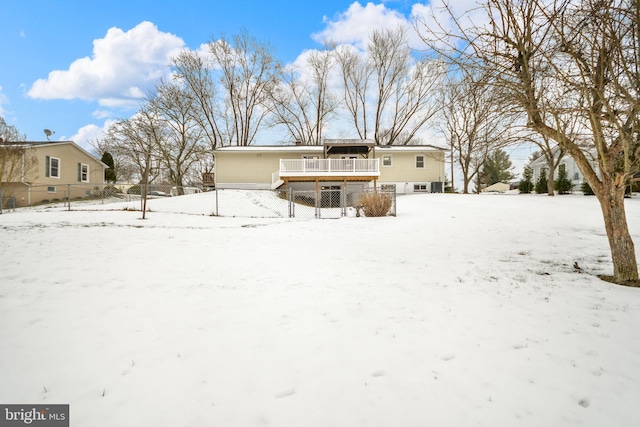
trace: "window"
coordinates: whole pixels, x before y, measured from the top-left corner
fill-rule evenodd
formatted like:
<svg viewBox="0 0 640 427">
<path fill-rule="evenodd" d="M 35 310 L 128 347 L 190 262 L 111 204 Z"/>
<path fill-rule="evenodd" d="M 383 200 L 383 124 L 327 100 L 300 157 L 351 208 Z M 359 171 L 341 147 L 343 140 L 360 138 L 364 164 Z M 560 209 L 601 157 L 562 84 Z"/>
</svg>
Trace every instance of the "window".
<svg viewBox="0 0 640 427">
<path fill-rule="evenodd" d="M 575 173 L 574 174 L 573 180 L 577 181 L 578 180 L 580 179 L 579 173 L 577 172 Z"/>
<path fill-rule="evenodd" d="M 423 155 L 417 155 L 416 158 L 416 168 L 425 168 L 425 156 Z"/>
<path fill-rule="evenodd" d="M 78 163 L 78 181 L 81 182 L 88 182 L 89 180 L 89 166 L 86 164 Z"/>
<path fill-rule="evenodd" d="M 60 178 L 60 159 L 54 157 L 46 156 L 45 175 L 47 177 L 56 178 Z"/>
<path fill-rule="evenodd" d="M 427 192 L 427 184 L 414 184 L 414 192 Z"/>
<path fill-rule="evenodd" d="M 559 164 L 559 172 L 562 173 L 566 173 L 566 166 L 565 164 L 561 164 L 560 166 Z"/>
<path fill-rule="evenodd" d="M 392 165 L 392 156 L 390 155 L 383 155 L 382 158 L 382 166 L 389 167 L 393 166 Z"/>
<path fill-rule="evenodd" d="M 48 192 L 51 193 L 55 193 L 56 191 L 56 187 L 54 186 L 48 186 L 47 189 Z"/>
</svg>

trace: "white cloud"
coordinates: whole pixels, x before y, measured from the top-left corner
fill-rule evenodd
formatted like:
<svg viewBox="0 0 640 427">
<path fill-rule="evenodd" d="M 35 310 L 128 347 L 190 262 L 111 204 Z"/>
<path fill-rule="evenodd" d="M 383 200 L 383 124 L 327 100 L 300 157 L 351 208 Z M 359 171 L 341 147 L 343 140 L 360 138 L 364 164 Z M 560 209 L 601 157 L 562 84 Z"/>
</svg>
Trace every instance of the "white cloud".
<svg viewBox="0 0 640 427">
<path fill-rule="evenodd" d="M 459 0 L 455 2 L 451 2 L 444 0 L 432 0 L 427 4 L 417 3 L 412 6 L 412 22 L 416 22 L 419 31 L 424 35 L 428 35 L 429 30 L 434 31 L 440 34 L 457 35 L 461 34 L 460 28 L 467 31 L 473 27 L 480 27 L 486 25 L 489 21 L 486 11 L 476 0 Z M 455 16 L 455 21 L 451 15 Z"/>
<path fill-rule="evenodd" d="M 90 152 L 95 151 L 91 144 L 92 141 L 103 138 L 105 131 L 111 126 L 115 123 L 115 120 L 108 120 L 104 122 L 102 127 L 94 124 L 90 124 L 83 127 L 78 130 L 76 134 L 75 134 L 69 138 L 64 137 L 60 140 L 69 140 L 73 141 L 80 146 L 86 150 Z"/>
<path fill-rule="evenodd" d="M 400 26 L 407 29 L 408 42 L 411 47 L 418 50 L 424 50 L 426 46 L 416 31 L 416 26 L 421 33 L 426 32 L 425 24 L 432 29 L 439 29 L 451 34 L 459 33 L 455 23 L 444 4 L 448 5 L 449 10 L 459 19 L 459 24 L 466 27 L 486 24 L 487 20 L 486 11 L 480 8 L 476 0 L 458 0 L 454 2 L 449 2 L 445 0 L 432 0 L 428 2 L 417 2 L 412 5 L 410 16 L 406 16 L 383 3 L 377 4 L 369 2 L 364 6 L 357 1 L 351 4 L 348 9 L 332 18 L 324 17 L 325 29 L 312 35 L 313 39 L 320 43 L 331 41 L 340 44 L 350 44 L 365 51 L 371 31 L 378 29 L 394 29 Z"/>
<path fill-rule="evenodd" d="M 79 99 L 92 101 L 97 100 L 104 106 L 139 104 L 139 100 L 157 79 L 168 74 L 170 58 L 176 55 L 184 46 L 184 42 L 181 38 L 169 33 L 161 32 L 153 23 L 144 21 L 127 32 L 115 27 L 110 28 L 104 38 L 94 40 L 92 56 L 78 59 L 71 63 L 68 70 L 55 70 L 49 73 L 48 78 L 36 80 L 28 92 L 28 96 L 38 99 Z"/>
<path fill-rule="evenodd" d="M 401 26 L 411 30 L 411 23 L 399 12 L 388 8 L 383 4 L 379 4 L 367 3 L 365 7 L 356 1 L 343 13 L 338 14 L 334 19 L 324 18 L 326 28 L 320 32 L 312 35 L 313 39 L 320 43 L 327 41 L 335 42 L 338 44 L 351 44 L 363 50 L 366 46 L 371 32 L 376 29 L 388 28 L 392 29 Z"/>
<path fill-rule="evenodd" d="M 105 119 L 113 116 L 113 112 L 108 110 L 96 110 L 92 113 L 92 117 L 93 117 L 97 119 Z"/>
<path fill-rule="evenodd" d="M 9 103 L 9 99 L 2 93 L 2 86 L 0 86 L 0 116 L 3 116 L 4 118 L 5 112 L 5 111 L 3 107 L 3 104 L 7 104 Z"/>
</svg>

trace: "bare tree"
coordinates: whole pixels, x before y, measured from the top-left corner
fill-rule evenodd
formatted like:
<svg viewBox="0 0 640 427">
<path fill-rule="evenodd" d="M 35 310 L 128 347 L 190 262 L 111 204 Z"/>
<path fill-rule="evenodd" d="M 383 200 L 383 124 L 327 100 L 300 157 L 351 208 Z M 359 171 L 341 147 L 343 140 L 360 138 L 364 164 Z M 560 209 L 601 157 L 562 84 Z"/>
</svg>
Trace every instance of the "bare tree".
<svg viewBox="0 0 640 427">
<path fill-rule="evenodd" d="M 159 174 L 159 159 L 157 148 L 161 143 L 162 136 L 160 131 L 159 118 L 156 112 L 147 108 L 141 108 L 134 116 L 118 121 L 107 130 L 103 141 L 110 149 L 112 154 L 129 169 L 134 171 L 131 175 L 137 176 L 141 184 L 148 184 L 154 181 Z"/>
<path fill-rule="evenodd" d="M 201 139 L 203 132 L 201 126 L 193 118 L 193 112 L 196 108 L 191 92 L 178 85 L 177 83 L 162 80 L 155 86 L 155 93 L 147 97 L 147 107 L 158 119 L 155 123 L 159 126 L 155 131 L 163 136 L 159 140 L 156 149 L 168 173 L 168 181 L 180 190 L 185 184 L 185 177 L 189 175 L 194 165 L 198 164 L 204 153 L 204 148 L 201 143 Z"/>
<path fill-rule="evenodd" d="M 200 56 L 197 52 L 189 51 L 184 51 L 172 60 L 176 79 L 184 84 L 183 89 L 192 99 L 193 107 L 190 111 L 191 117 L 200 128 L 203 137 L 208 143 L 209 148 L 213 150 L 224 144 L 220 128 L 220 112 L 217 95 L 218 91 L 214 79 L 214 73 L 208 59 Z"/>
<path fill-rule="evenodd" d="M 355 47 L 348 45 L 336 46 L 334 51 L 341 74 L 343 85 L 343 94 L 344 104 L 350 115 L 357 133 L 360 139 L 368 139 L 368 120 L 367 93 L 373 69 L 369 65 L 363 54 L 358 51 Z"/>
<path fill-rule="evenodd" d="M 130 181 L 135 176 L 135 169 L 125 156 L 121 156 L 117 151 L 117 148 L 113 146 L 113 139 L 106 136 L 94 139 L 89 142 L 94 152 L 101 156 L 107 153 L 111 154 L 114 162 L 113 169 L 113 175 L 119 178 L 118 180 Z"/>
<path fill-rule="evenodd" d="M 338 100 L 328 89 L 328 77 L 333 64 L 332 52 L 328 50 L 309 52 L 306 66 L 303 70 L 291 68 L 284 72 L 280 84 L 274 88 L 273 97 L 273 124 L 278 125 L 284 125 L 287 129 L 290 136 L 294 141 L 298 141 L 304 145 L 322 145 L 323 131 L 327 121 L 336 111 L 338 104 Z"/>
<path fill-rule="evenodd" d="M 220 79 L 224 93 L 224 100 L 225 104 L 224 117 L 225 124 L 223 136 L 226 140 L 224 145 L 232 145 L 247 146 L 253 143 L 257 133 L 272 108 L 270 104 L 272 88 L 276 85 L 280 69 L 279 63 L 275 58 L 269 45 L 258 41 L 245 31 L 228 40 L 223 37 L 216 41 L 211 41 L 208 45 L 213 67 L 219 70 Z"/>
<path fill-rule="evenodd" d="M 37 168 L 38 162 L 34 150 L 29 145 L 25 143 L 26 136 L 20 133 L 16 127 L 7 124 L 4 118 L 0 117 L 0 184 L 4 190 L 2 195 L 4 199 L 10 197 L 14 194 L 12 188 L 15 184 L 19 184 L 33 182 L 37 177 Z"/>
<path fill-rule="evenodd" d="M 414 61 L 411 56 L 412 52 L 407 42 L 407 30 L 401 26 L 395 29 L 374 30 L 371 34 L 365 55 L 350 47 L 340 46 L 335 49 L 343 84 L 343 95 L 345 106 L 349 112 L 358 135 L 364 139 L 372 137 L 378 145 L 406 144 L 414 140 L 415 136 L 434 115 L 439 105 L 434 95 L 439 87 L 444 64 L 439 61 Z"/>
<path fill-rule="evenodd" d="M 26 135 L 22 134 L 15 126 L 7 124 L 4 118 L 0 116 L 0 142 L 22 142 L 26 140 Z"/>
<path fill-rule="evenodd" d="M 409 63 L 411 52 L 406 41 L 407 32 L 405 28 L 400 27 L 393 30 L 388 29 L 376 30 L 372 32 L 368 46 L 370 61 L 376 85 L 376 92 L 374 124 L 374 138 L 377 144 L 381 144 L 383 138 L 382 132 L 384 115 L 389 104 L 393 102 L 393 97 L 399 97 L 403 89 L 403 82 L 409 72 Z M 391 145 L 394 141 L 391 135 L 395 132 L 391 130 L 388 134 L 386 144 Z"/>
<path fill-rule="evenodd" d="M 503 112 L 497 104 L 497 100 L 493 95 L 488 80 L 488 76 L 472 72 L 467 72 L 450 77 L 443 90 L 442 98 L 443 106 L 441 113 L 442 121 L 441 127 L 445 138 L 449 141 L 454 160 L 460 167 L 463 178 L 463 193 L 468 194 L 470 184 L 475 181 L 479 183 L 480 173 L 491 153 L 505 146 L 507 139 L 503 136 L 505 128 L 503 118 Z M 480 184 L 476 188 L 476 192 L 480 192 Z"/>
<path fill-rule="evenodd" d="M 640 170 L 640 74 L 638 61 L 640 57 L 640 6 L 636 0 L 596 0 L 545 2 L 541 0 L 486 0 L 484 5 L 489 22 L 486 26 L 466 29 L 459 25 L 459 39 L 454 40 L 442 34 L 435 38 L 431 37 L 436 31 L 425 31 L 424 21 L 417 23 L 425 40 L 437 48 L 447 44 L 450 49 L 446 56 L 450 59 L 477 57 L 476 65 L 493 71 L 495 85 L 505 93 L 505 99 L 526 116 L 528 126 L 539 134 L 557 142 L 576 162 L 600 203 L 613 261 L 613 282 L 638 285 L 638 269 L 633 241 L 629 233 L 624 206 L 624 190 L 629 179 Z M 597 154 L 597 168 L 591 163 L 588 153 L 593 148 Z M 453 21 L 460 23 L 460 19 L 452 14 Z"/>
<path fill-rule="evenodd" d="M 443 63 L 439 61 L 420 61 L 410 70 L 393 96 L 387 110 L 387 115 L 386 130 L 378 129 L 378 138 L 380 143 L 390 145 L 405 145 L 415 140 L 416 135 L 439 110 L 439 105 L 437 101 L 437 94 L 443 81 Z"/>
</svg>

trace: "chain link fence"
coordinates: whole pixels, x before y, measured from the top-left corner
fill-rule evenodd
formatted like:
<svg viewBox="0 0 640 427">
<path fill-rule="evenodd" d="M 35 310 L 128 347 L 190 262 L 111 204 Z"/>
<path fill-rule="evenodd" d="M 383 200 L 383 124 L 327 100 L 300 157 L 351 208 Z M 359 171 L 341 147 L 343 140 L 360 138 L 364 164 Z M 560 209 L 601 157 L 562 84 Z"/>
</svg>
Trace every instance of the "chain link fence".
<svg viewBox="0 0 640 427">
<path fill-rule="evenodd" d="M 148 213 L 159 212 L 231 217 L 288 218 L 333 218 L 365 216 L 366 210 L 362 199 L 368 194 L 376 193 L 383 194 L 391 201 L 386 216 L 396 216 L 396 197 L 395 186 L 375 189 L 346 189 L 342 188 L 321 189 L 316 191 L 237 189 L 217 189 L 206 191 L 193 187 L 180 187 L 165 185 L 135 185 L 125 189 L 110 185 L 67 184 L 54 186 L 7 186 L 0 188 L 0 213 L 26 207 L 59 210 L 95 211 L 104 210 L 115 210 L 138 211 Z"/>
</svg>

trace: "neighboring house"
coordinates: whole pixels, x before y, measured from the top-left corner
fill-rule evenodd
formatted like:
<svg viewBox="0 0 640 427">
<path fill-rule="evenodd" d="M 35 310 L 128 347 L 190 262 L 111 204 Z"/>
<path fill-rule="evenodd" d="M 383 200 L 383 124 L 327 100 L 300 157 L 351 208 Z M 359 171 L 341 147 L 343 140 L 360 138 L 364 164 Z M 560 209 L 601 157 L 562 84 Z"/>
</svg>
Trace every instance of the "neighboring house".
<svg viewBox="0 0 640 427">
<path fill-rule="evenodd" d="M 16 174 L 5 182 L 0 182 L 4 207 L 9 201 L 17 207 L 32 205 L 45 201 L 64 200 L 68 197 L 72 199 L 98 194 L 103 189 L 105 170 L 108 166 L 72 141 L 54 142 L 29 142 L 19 143 L 20 147 L 24 147 L 25 155 L 32 159 L 31 166 L 23 169 L 22 173 Z"/>
<path fill-rule="evenodd" d="M 572 183 L 573 190 L 580 190 L 582 184 L 585 180 L 577 164 L 571 156 L 565 153 L 554 172 L 554 181 L 558 178 L 559 171 L 564 168 L 567 173 L 567 177 Z M 545 156 L 540 156 L 528 165 L 532 168 L 533 174 L 533 183 L 537 182 L 543 169 L 546 171 L 547 178 L 549 175 L 549 168 Z M 599 176 L 599 169 L 597 166 L 595 151 L 590 150 L 586 153 L 591 159 L 591 163 Z M 560 151 L 559 147 L 555 146 L 553 149 L 554 159 L 557 161 Z"/>
<path fill-rule="evenodd" d="M 365 187 L 395 185 L 397 193 L 430 192 L 442 192 L 444 188 L 445 174 L 445 155 L 446 149 L 429 145 L 377 146 L 372 140 L 326 139 L 322 145 L 258 146 L 228 146 L 214 150 L 215 162 L 215 188 L 254 188 L 259 189 L 292 188 L 298 190 L 310 190 L 342 188 L 361 189 Z"/>
<path fill-rule="evenodd" d="M 509 190 L 510 190 L 511 186 L 510 184 L 501 182 L 498 182 L 486 187 L 481 191 L 484 192 L 493 192 L 504 193 Z"/>
</svg>

